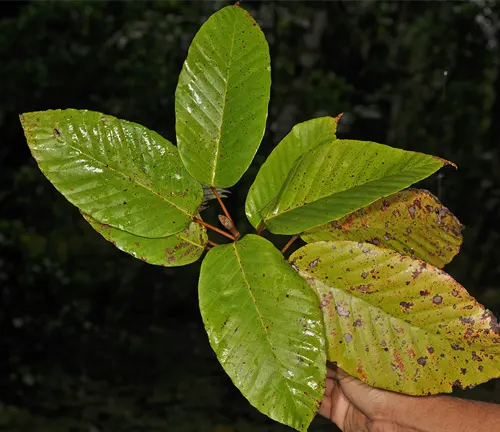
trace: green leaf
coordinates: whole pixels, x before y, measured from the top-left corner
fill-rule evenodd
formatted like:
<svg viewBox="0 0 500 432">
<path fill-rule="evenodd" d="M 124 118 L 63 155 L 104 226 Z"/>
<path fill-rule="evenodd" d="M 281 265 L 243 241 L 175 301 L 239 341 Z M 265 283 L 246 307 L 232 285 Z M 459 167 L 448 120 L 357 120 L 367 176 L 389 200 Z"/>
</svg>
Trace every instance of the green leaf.
<svg viewBox="0 0 500 432">
<path fill-rule="evenodd" d="M 449 162 L 433 156 L 397 149 L 371 142 L 344 140 L 337 140 L 332 143 L 323 144 L 309 151 L 296 161 L 277 197 L 261 211 L 267 229 L 276 234 L 297 234 L 343 216 L 369 204 L 381 197 L 389 195 L 427 177 Z"/>
<path fill-rule="evenodd" d="M 326 367 L 322 318 L 317 298 L 310 288 L 293 270 L 274 246 L 262 237 L 248 235 L 238 242 L 216 247 L 209 251 L 202 264 L 199 287 L 200 308 L 211 345 L 228 375 L 253 406 L 271 418 L 301 431 L 305 431 L 318 409 L 323 396 Z"/>
<path fill-rule="evenodd" d="M 265 206 L 277 196 L 287 177 L 293 165 L 300 156 L 309 150 L 319 145 L 336 140 L 336 136 L 337 120 L 331 117 L 323 117 L 314 119 L 295 125 L 291 131 L 278 145 L 269 156 L 258 172 L 257 176 L 249 191 L 246 202 L 246 215 L 253 226 L 257 228 L 262 219 L 260 212 Z"/>
<path fill-rule="evenodd" d="M 129 254 L 150 264 L 159 265 L 167 267 L 183 266 L 191 263 L 197 260 L 203 252 L 208 239 L 205 227 L 193 222 L 185 229 L 177 233 L 161 238 L 150 238 L 140 237 L 99 222 L 88 215 L 83 214 L 84 217 L 96 231 L 100 233 L 105 239 L 112 243 L 119 249 Z"/>
<path fill-rule="evenodd" d="M 176 148 L 160 135 L 140 125 L 95 112 L 67 109 L 23 114 L 20 118 L 31 151 L 41 170 L 57 189 L 73 204 L 98 221 L 137 235 L 147 237 L 161 237 L 178 232 L 188 226 L 202 201 L 203 195 L 202 187 L 189 174 L 183 166 Z"/>
<path fill-rule="evenodd" d="M 312 229 L 302 234 L 302 239 L 308 243 L 320 241 L 350 240 L 369 243 L 382 247 L 390 248 L 404 254 L 420 258 L 437 267 L 441 268 L 452 260 L 459 251 L 463 238 L 461 232 L 463 227 L 456 217 L 429 192 L 425 190 L 409 189 L 379 200 L 340 219 Z"/>
<path fill-rule="evenodd" d="M 465 387 L 478 384 L 500 376 L 500 327 L 492 314 L 481 305 L 460 285 L 444 272 L 418 259 L 407 257 L 393 251 L 368 244 L 349 241 L 311 243 L 296 251 L 290 258 L 291 263 L 315 290 L 321 301 L 327 338 L 327 357 L 351 374 L 374 386 L 414 395 L 422 395 L 453 391 L 451 386 Z"/>
<path fill-rule="evenodd" d="M 226 7 L 211 16 L 194 37 L 181 73 L 175 95 L 177 141 L 181 157 L 189 172 L 204 185 L 223 187 L 233 186 L 241 177 L 250 165 L 264 135 L 271 84 L 269 48 L 263 32 L 247 11 L 236 5 Z"/>
</svg>

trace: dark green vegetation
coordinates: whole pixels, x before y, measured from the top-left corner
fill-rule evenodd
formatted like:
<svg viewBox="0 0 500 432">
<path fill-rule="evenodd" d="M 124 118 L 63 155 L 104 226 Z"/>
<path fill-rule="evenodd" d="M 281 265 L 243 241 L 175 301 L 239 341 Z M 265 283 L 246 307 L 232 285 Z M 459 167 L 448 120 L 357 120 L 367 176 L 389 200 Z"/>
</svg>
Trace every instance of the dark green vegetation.
<svg viewBox="0 0 500 432">
<path fill-rule="evenodd" d="M 36 422 L 62 422 L 63 416 L 87 428 L 130 430 L 172 429 L 177 430 L 216 430 L 217 424 L 245 431 L 244 424 L 266 422 L 239 402 L 214 360 L 206 342 L 195 305 L 197 271 L 190 267 L 176 272 L 148 268 L 105 245 L 41 177 L 24 148 L 15 117 L 18 112 L 68 106 L 100 110 L 141 123 L 173 139 L 173 91 L 186 49 L 195 30 L 219 4 L 150 5 L 82 4 L 72 5 L 41 3 L 21 10 L 22 18 L 2 24 L 0 53 L 14 56 L 3 62 L 3 86 L 2 135 L 10 145 L 2 147 L 2 184 L 8 185 L 2 195 L 2 256 L 2 275 L 3 347 L 5 367 L 2 399 L 7 404 L 30 409 L 31 420 L 20 414 L 10 417 L 9 429 L 18 418 L 20 430 L 44 430 Z M 422 184 L 441 198 L 466 225 L 464 250 L 447 270 L 489 308 L 497 312 L 498 238 L 495 232 L 498 215 L 498 149 L 499 131 L 491 119 L 500 116 L 494 97 L 498 82 L 498 52 L 482 10 L 473 5 L 323 4 L 315 7 L 280 3 L 255 6 L 254 13 L 270 40 L 273 63 L 273 90 L 270 121 L 259 155 L 243 179 L 242 193 L 233 194 L 232 211 L 242 233 L 250 232 L 242 210 L 246 192 L 261 162 L 283 135 L 298 121 L 342 110 L 347 113 L 339 127 L 339 136 L 387 142 L 394 146 L 437 154 L 455 161 L 461 168 L 458 174 L 449 171 Z M 492 400 L 494 382 L 468 393 Z"/>
</svg>

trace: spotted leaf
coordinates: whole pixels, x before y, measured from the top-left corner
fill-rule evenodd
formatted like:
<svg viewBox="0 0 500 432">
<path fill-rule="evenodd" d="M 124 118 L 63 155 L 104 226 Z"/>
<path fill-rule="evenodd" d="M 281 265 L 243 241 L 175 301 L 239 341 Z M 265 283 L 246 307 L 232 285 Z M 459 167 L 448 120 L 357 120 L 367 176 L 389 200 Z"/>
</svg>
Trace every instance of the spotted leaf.
<svg viewBox="0 0 500 432">
<path fill-rule="evenodd" d="M 235 5 L 226 7 L 212 15 L 200 29 L 192 41 L 187 57 L 180 75 L 175 97 L 176 125 L 177 142 L 182 160 L 192 176 L 205 185 L 220 187 L 229 187 L 234 185 L 248 168 L 264 135 L 271 84 L 269 48 L 263 32 L 247 11 Z"/>
<path fill-rule="evenodd" d="M 413 395 L 422 395 L 453 391 L 452 386 L 469 387 L 500 376 L 500 328 L 492 314 L 481 305 L 460 285 L 446 273 L 420 260 L 369 244 L 349 241 L 311 243 L 296 251 L 290 258 L 292 265 L 316 292 L 320 300 L 324 318 L 327 343 L 327 357 L 351 374 L 374 386 Z"/>
<path fill-rule="evenodd" d="M 293 270 L 274 246 L 260 236 L 248 235 L 241 240 L 231 244 L 215 247 L 209 251 L 202 264 L 199 286 L 199 298 L 201 314 L 209 337 L 210 343 L 223 367 L 234 383 L 253 406 L 271 418 L 304 432 L 318 409 L 323 396 L 326 367 L 322 318 L 318 301 L 313 291 Z"/>
<path fill-rule="evenodd" d="M 319 241 L 349 240 L 371 243 L 378 246 L 390 248 L 404 254 L 420 258 L 437 267 L 441 268 L 452 260 L 459 251 L 463 238 L 461 232 L 462 226 L 456 217 L 429 192 L 425 190 L 409 189 L 381 199 L 342 218 L 312 229 L 300 235 L 303 240 L 309 243 Z"/>
<path fill-rule="evenodd" d="M 161 238 L 148 238 L 137 236 L 102 223 L 98 222 L 88 215 L 83 214 L 84 217 L 94 229 L 102 235 L 107 240 L 113 244 L 119 249 L 129 254 L 150 264 L 171 267 L 187 265 L 197 260 L 202 254 L 207 243 L 207 236 L 206 229 L 202 226 L 193 222 L 186 228 L 177 233 Z"/>
<path fill-rule="evenodd" d="M 449 162 L 433 156 L 392 148 L 378 143 L 347 140 L 338 140 L 313 148 L 299 158 L 293 166 L 277 197 L 267 205 L 261 212 L 265 225 L 271 232 L 279 234 L 297 234 L 346 215 L 373 202 L 382 197 L 387 196 L 427 177 Z"/>
</svg>

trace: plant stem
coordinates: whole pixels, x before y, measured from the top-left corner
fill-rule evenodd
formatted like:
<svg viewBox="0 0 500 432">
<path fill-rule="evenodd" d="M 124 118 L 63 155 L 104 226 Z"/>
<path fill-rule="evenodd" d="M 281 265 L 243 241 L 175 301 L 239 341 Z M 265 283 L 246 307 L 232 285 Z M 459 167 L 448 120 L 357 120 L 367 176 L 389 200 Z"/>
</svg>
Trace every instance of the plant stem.
<svg viewBox="0 0 500 432">
<path fill-rule="evenodd" d="M 232 219 L 223 202 L 215 187 L 211 186 L 210 187 L 213 193 L 217 199 L 226 217 L 232 221 Z"/>
<path fill-rule="evenodd" d="M 214 226 L 207 223 L 202 220 L 197 218 L 193 218 L 193 221 L 206 227 L 207 228 L 212 230 L 220 234 L 229 238 L 234 241 L 235 239 L 236 238 L 232 235 Z"/>
<path fill-rule="evenodd" d="M 260 236 L 261 234 L 264 229 L 265 225 L 264 226 L 264 221 L 261 221 L 261 222 L 258 227 L 256 232 L 257 233 L 255 234 Z"/>
<path fill-rule="evenodd" d="M 299 238 L 299 235 L 293 235 L 287 243 L 283 248 L 281 251 L 282 255 L 290 247 L 297 238 Z"/>
<path fill-rule="evenodd" d="M 213 193 L 217 199 L 227 219 L 222 219 L 219 215 L 219 220 L 224 227 L 229 230 L 236 240 L 240 238 L 241 236 L 233 220 L 225 206 L 222 200 L 215 187 L 211 186 L 210 187 Z"/>
<path fill-rule="evenodd" d="M 207 242 L 209 242 L 207 243 L 213 246 L 217 246 L 220 245 L 214 242 L 209 239 L 208 240 Z"/>
</svg>

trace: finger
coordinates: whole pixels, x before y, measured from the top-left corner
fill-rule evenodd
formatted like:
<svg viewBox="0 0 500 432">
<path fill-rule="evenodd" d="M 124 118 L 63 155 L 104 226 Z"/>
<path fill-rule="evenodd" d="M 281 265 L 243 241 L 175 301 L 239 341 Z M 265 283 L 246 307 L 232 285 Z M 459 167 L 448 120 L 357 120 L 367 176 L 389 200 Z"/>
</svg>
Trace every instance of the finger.
<svg viewBox="0 0 500 432">
<path fill-rule="evenodd" d="M 349 408 L 350 403 L 345 397 L 342 390 L 340 383 L 338 381 L 334 381 L 334 386 L 330 400 L 330 412 L 329 417 L 339 428 L 343 430 L 346 416 Z"/>
<path fill-rule="evenodd" d="M 331 404 L 331 397 L 335 384 L 335 383 L 332 379 L 328 378 L 327 377 L 326 382 L 324 396 L 321 403 L 319 411 L 319 414 L 327 418 L 330 418 Z"/>
<path fill-rule="evenodd" d="M 328 419 L 330 419 L 331 407 L 331 400 L 330 396 L 325 395 L 322 400 L 320 406 L 319 411 L 318 411 L 320 415 Z"/>
<path fill-rule="evenodd" d="M 327 378 L 326 381 L 325 391 L 324 395 L 328 397 L 332 396 L 331 395 L 335 384 L 333 379 L 329 378 Z"/>
<path fill-rule="evenodd" d="M 331 368 L 327 368 L 327 378 L 334 378 L 335 374 L 334 370 Z"/>
</svg>

